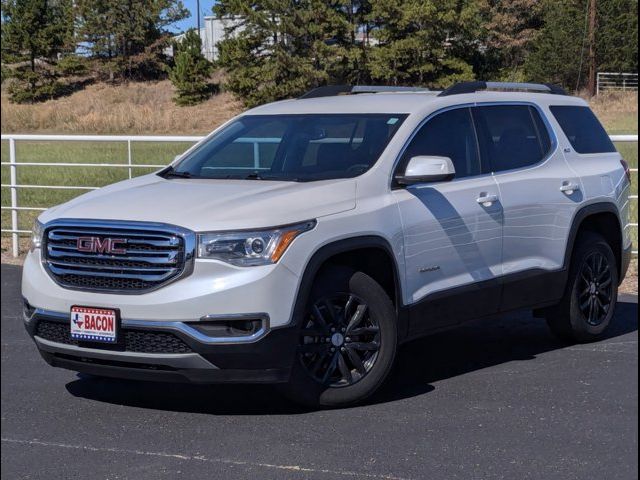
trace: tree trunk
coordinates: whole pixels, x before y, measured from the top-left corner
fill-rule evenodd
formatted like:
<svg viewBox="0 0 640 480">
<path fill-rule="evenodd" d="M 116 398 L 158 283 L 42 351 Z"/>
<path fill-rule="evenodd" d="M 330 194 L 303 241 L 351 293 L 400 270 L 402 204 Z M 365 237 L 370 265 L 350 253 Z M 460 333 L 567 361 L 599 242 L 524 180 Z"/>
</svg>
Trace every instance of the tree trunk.
<svg viewBox="0 0 640 480">
<path fill-rule="evenodd" d="M 588 91 L 590 96 L 595 96 L 597 87 L 596 82 L 597 70 L 596 59 L 596 42 L 595 33 L 597 25 L 597 0 L 590 0 L 589 13 L 589 62 L 588 85 Z"/>
</svg>

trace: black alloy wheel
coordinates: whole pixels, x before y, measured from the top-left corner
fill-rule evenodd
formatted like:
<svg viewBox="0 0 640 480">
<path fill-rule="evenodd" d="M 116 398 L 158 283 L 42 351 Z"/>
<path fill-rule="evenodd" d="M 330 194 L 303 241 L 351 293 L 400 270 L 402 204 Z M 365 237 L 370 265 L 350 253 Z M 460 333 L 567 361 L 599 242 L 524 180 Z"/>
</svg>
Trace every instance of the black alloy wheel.
<svg viewBox="0 0 640 480">
<path fill-rule="evenodd" d="M 581 268 L 579 280 L 578 295 L 579 308 L 588 324 L 595 326 L 601 325 L 606 319 L 612 304 L 613 286 L 612 269 L 606 256 L 599 252 L 594 252 L 584 260 Z"/>
<path fill-rule="evenodd" d="M 299 334 L 289 382 L 279 387 L 286 396 L 294 401 L 314 408 L 323 407 L 343 407 L 361 402 L 379 389 L 392 369 L 398 340 L 397 311 L 388 293 L 376 280 L 364 273 L 345 266 L 331 266 L 323 269 L 317 276 L 305 301 L 304 311 L 296 321 L 299 329 Z"/>
<path fill-rule="evenodd" d="M 381 344 L 380 329 L 376 321 L 369 313 L 369 307 L 364 300 L 353 294 L 343 293 L 328 297 L 324 297 L 313 304 L 308 320 L 302 330 L 299 349 L 300 360 L 311 377 L 323 385 L 335 388 L 353 385 L 364 378 L 372 369 L 377 359 Z"/>
<path fill-rule="evenodd" d="M 618 295 L 619 279 L 618 263 L 612 247 L 602 235 L 592 232 L 582 232 L 576 242 L 568 274 L 566 289 L 560 304 L 546 309 L 545 314 L 549 327 L 556 336 L 563 341 L 571 343 L 581 343 L 601 340 L 614 318 Z"/>
</svg>

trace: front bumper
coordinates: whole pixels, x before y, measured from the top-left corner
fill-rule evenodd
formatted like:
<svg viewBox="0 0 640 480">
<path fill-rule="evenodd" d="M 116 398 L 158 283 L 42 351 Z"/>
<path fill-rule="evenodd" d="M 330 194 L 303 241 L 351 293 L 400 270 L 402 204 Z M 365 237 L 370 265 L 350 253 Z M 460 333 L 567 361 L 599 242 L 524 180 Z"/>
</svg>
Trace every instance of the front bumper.
<svg viewBox="0 0 640 480">
<path fill-rule="evenodd" d="M 298 276 L 282 264 L 269 265 L 249 268 L 236 267 L 215 261 L 199 260 L 195 262 L 193 272 L 188 276 L 151 292 L 129 295 L 75 290 L 64 288 L 56 283 L 45 270 L 40 258 L 41 253 L 37 250 L 28 254 L 24 263 L 22 279 L 22 294 L 33 306 L 57 312 L 68 312 L 73 305 L 97 306 L 119 309 L 123 318 L 159 322 L 195 322 L 206 316 L 240 315 L 250 312 L 265 312 L 271 317 L 271 327 L 288 326 L 292 318 L 292 309 L 297 295 L 299 280 Z"/>
<path fill-rule="evenodd" d="M 294 327 L 269 329 L 266 322 L 266 329 L 251 337 L 224 339 L 206 336 L 181 322 L 152 322 L 122 320 L 119 344 L 115 345 L 79 342 L 66 335 L 69 325 L 69 314 L 35 309 L 25 303 L 24 320 L 26 329 L 35 342 L 42 356 L 50 365 L 90 374 L 139 380 L 202 383 L 282 383 L 288 381 L 295 356 L 297 333 Z"/>
</svg>

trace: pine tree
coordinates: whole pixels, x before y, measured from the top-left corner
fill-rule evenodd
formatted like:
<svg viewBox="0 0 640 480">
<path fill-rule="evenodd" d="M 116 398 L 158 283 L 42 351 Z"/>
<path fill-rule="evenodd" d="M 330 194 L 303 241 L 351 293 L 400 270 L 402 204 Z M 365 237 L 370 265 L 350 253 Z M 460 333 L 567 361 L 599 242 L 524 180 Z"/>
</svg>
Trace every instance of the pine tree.
<svg viewBox="0 0 640 480">
<path fill-rule="evenodd" d="M 588 0 L 568 0 L 561 2 L 546 0 L 544 6 L 544 25 L 532 47 L 532 52 L 524 67 L 532 80 L 558 83 L 570 89 L 579 90 L 587 84 L 588 56 L 586 37 L 587 31 L 586 17 Z M 596 69 L 600 71 L 608 70 L 615 71 L 637 72 L 638 64 L 638 33 L 637 0 L 599 0 L 597 12 L 596 47 Z"/>
<path fill-rule="evenodd" d="M 526 81 L 526 76 L 523 67 L 531 47 L 543 25 L 543 2 L 539 0 L 482 0 L 480 11 L 484 20 L 482 37 L 487 49 L 483 52 L 482 59 L 483 63 L 480 74 L 483 78 L 488 75 L 497 80 L 501 79 L 507 81 Z"/>
<path fill-rule="evenodd" d="M 598 26 L 596 33 L 598 67 L 600 71 L 621 72 L 638 72 L 638 0 L 601 0 L 598 4 Z"/>
<path fill-rule="evenodd" d="M 33 102 L 55 97 L 64 87 L 57 81 L 59 73 L 55 70 L 59 55 L 73 49 L 73 17 L 71 0 L 2 0 L 2 62 L 12 63 L 16 65 L 11 72 L 11 84 L 8 89 L 12 100 L 18 102 Z"/>
<path fill-rule="evenodd" d="M 193 105 L 201 102 L 207 99 L 212 93 L 212 86 L 208 80 L 212 70 L 212 64 L 206 60 L 201 51 L 202 43 L 199 34 L 192 29 L 187 32 L 182 40 L 174 45 L 174 57 L 175 65 L 170 69 L 169 77 L 177 91 L 177 95 L 173 100 L 179 105 Z"/>
<path fill-rule="evenodd" d="M 221 0 L 213 9 L 219 17 L 236 17 L 242 19 L 241 23 L 232 28 L 235 34 L 218 45 L 220 53 L 219 65 L 226 69 L 228 74 L 226 87 L 238 95 L 250 106 L 270 101 L 299 95 L 309 89 L 327 83 L 344 74 L 347 48 L 343 39 L 350 34 L 345 9 L 324 0 L 301 0 L 295 3 L 288 0 Z"/>
<path fill-rule="evenodd" d="M 155 78 L 162 69 L 160 65 L 163 48 L 168 44 L 169 33 L 166 27 L 189 16 L 189 12 L 184 6 L 181 0 L 76 0 L 79 43 L 93 57 L 102 60 L 106 74 L 110 80 L 121 78 Z"/>
<path fill-rule="evenodd" d="M 372 8 L 370 0 L 341 0 L 334 7 L 337 11 L 341 24 L 332 40 L 332 44 L 336 47 L 335 52 L 336 57 L 331 73 L 331 82 L 357 85 L 371 83 L 370 66 L 370 56 L 373 38 L 371 33 L 372 25 L 370 18 Z"/>
<path fill-rule="evenodd" d="M 585 37 L 586 33 L 586 4 L 588 0 L 569 0 L 562 2 L 547 0 L 544 7 L 544 26 L 532 47 L 532 54 L 528 57 L 525 67 L 530 78 L 535 81 L 551 82 L 573 89 L 583 86 L 587 76 L 586 45 Z"/>
<path fill-rule="evenodd" d="M 371 18 L 374 24 L 373 34 L 380 44 L 371 50 L 371 75 L 374 80 L 393 85 L 428 85 L 443 87 L 458 81 L 474 79 L 474 74 L 469 60 L 471 50 L 476 48 L 472 42 L 477 36 L 479 19 L 477 2 L 468 0 L 371 0 L 372 8 Z"/>
</svg>

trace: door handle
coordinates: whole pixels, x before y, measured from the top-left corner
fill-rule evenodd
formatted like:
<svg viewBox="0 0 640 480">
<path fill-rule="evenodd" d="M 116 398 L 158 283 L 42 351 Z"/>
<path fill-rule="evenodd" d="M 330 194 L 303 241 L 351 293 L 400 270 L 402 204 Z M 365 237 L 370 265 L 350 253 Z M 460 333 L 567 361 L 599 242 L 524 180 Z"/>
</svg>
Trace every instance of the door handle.
<svg viewBox="0 0 640 480">
<path fill-rule="evenodd" d="M 479 197 L 478 197 L 476 201 L 484 207 L 490 207 L 499 200 L 498 196 L 493 194 L 481 193 Z"/>
<path fill-rule="evenodd" d="M 573 193 L 580 190 L 580 185 L 574 183 L 568 182 L 563 182 L 562 186 L 560 187 L 560 191 L 564 193 L 569 196 L 574 194 Z"/>
</svg>

